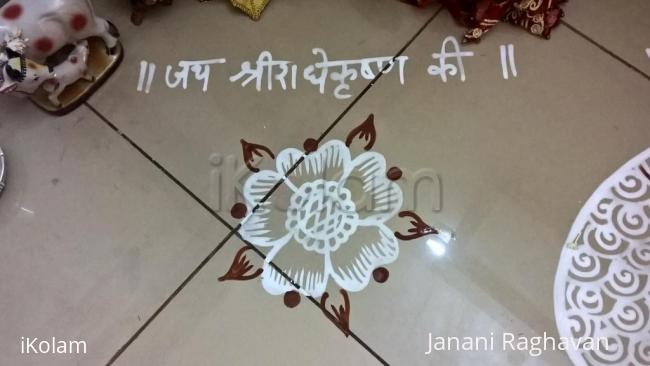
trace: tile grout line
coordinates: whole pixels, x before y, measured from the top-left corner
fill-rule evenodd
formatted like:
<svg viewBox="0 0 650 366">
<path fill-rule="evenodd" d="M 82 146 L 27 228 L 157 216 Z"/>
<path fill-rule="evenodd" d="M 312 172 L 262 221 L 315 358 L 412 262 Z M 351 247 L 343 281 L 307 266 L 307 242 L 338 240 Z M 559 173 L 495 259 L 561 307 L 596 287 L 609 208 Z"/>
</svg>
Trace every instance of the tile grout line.
<svg viewBox="0 0 650 366">
<path fill-rule="evenodd" d="M 200 271 L 217 253 L 233 235 L 234 231 L 230 231 L 222 241 L 212 250 L 208 256 L 201 261 L 201 262 L 179 286 L 167 298 L 143 324 L 111 358 L 106 365 L 112 365 L 123 353 L 140 335 L 157 317 Z"/>
<path fill-rule="evenodd" d="M 215 218 L 230 230 L 234 230 L 233 226 L 223 219 L 218 213 L 202 200 L 192 191 L 170 172 L 142 148 L 132 140 L 129 136 L 124 133 L 91 105 L 87 101 L 83 103 L 87 107 L 98 117 L 128 143 L 134 148 L 173 182 L 193 199 L 197 203 L 211 214 Z"/>
<path fill-rule="evenodd" d="M 183 190 L 220 222 L 230 229 L 229 233 L 222 239 L 219 243 L 180 284 L 147 319 L 136 331 L 116 352 L 107 363 L 106 365 L 112 365 L 121 355 L 139 336 L 187 285 L 198 273 L 217 253 L 237 231 L 241 225 L 233 227 L 222 219 L 219 215 L 168 171 L 125 134 L 123 133 L 104 116 L 88 103 L 84 101 L 84 105 L 127 142 Z"/>
<path fill-rule="evenodd" d="M 418 30 L 397 53 L 392 59 L 390 63 L 383 67 L 381 71 L 378 74 L 362 91 L 343 111 L 320 136 L 317 140 L 320 143 L 336 126 L 342 119 L 357 103 L 381 77 L 387 69 L 393 65 L 397 58 L 401 56 L 404 52 L 413 42 L 428 26 L 439 14 L 443 9 L 442 5 L 439 5 L 438 9 L 434 13 Z"/>
<path fill-rule="evenodd" d="M 596 47 L 624 65 L 633 71 L 639 74 L 650 81 L 650 76 L 640 69 L 624 59 L 623 58 L 596 41 L 578 29 L 574 26 L 562 19 L 560 23 L 564 25 L 576 34 L 583 38 Z"/>
<path fill-rule="evenodd" d="M 217 253 L 234 234 L 259 256 L 266 261 L 266 256 L 256 247 L 241 236 L 239 232 L 241 223 L 234 227 L 227 222 L 213 209 L 208 205 L 156 160 L 89 103 L 87 101 L 83 104 L 88 108 L 108 126 L 127 142 L 201 206 L 226 227 L 230 231 L 209 254 L 172 293 L 145 322 L 109 360 L 107 366 L 111 366 L 153 321 Z M 318 138 L 318 142 L 322 141 L 381 77 L 384 73 L 395 61 L 413 42 L 439 14 L 444 9 L 440 6 L 436 11 L 405 44 L 392 59 L 391 63 L 387 64 L 328 127 Z M 276 183 L 253 209 L 252 214 L 281 186 L 284 181 L 304 160 L 304 155 L 286 172 L 282 180 Z M 349 332 L 353 339 L 381 363 L 388 366 L 388 363 L 358 336 L 351 329 Z M 286 273 L 273 262 L 269 260 L 270 265 L 296 288 L 301 288 Z M 311 296 L 307 296 L 312 303 L 320 309 L 324 310 L 318 302 Z M 327 318 L 336 324 L 336 320 L 326 311 Z"/>
</svg>

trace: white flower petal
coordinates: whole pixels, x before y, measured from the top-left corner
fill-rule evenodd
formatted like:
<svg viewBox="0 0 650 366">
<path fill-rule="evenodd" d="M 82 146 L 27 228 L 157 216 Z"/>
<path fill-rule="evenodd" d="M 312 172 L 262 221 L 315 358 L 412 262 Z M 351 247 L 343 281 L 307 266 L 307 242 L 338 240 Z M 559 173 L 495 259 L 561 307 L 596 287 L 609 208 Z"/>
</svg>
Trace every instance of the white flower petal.
<svg viewBox="0 0 650 366">
<path fill-rule="evenodd" d="M 403 202 L 403 194 L 401 188 L 395 183 L 390 181 L 386 176 L 386 163 L 385 159 L 381 154 L 374 152 L 366 152 L 354 159 L 344 174 L 343 181 L 344 186 L 353 192 L 355 202 L 360 219 L 359 225 L 372 225 L 385 222 L 396 215 L 402 206 Z"/>
<path fill-rule="evenodd" d="M 347 167 L 351 162 L 350 152 L 343 142 L 338 140 L 331 140 L 319 147 L 317 151 L 305 156 L 304 160 L 292 173 L 288 178 L 297 188 L 306 182 L 312 182 L 318 179 L 338 181 Z M 299 150 L 293 149 L 286 149 L 279 154 L 276 160 L 276 165 L 278 170 L 281 174 L 285 174 L 303 155 Z"/>
<path fill-rule="evenodd" d="M 321 296 L 326 288 L 330 273 L 326 268 L 331 268 L 326 264 L 326 257 L 318 253 L 305 251 L 300 244 L 291 241 L 288 245 L 275 247 L 267 256 L 267 262 L 272 262 L 284 271 L 300 288 L 300 292 L 304 295 L 309 295 L 317 298 Z M 296 290 L 292 284 L 269 264 L 265 262 L 262 277 L 263 286 L 271 295 L 278 295 L 283 294 L 288 291 Z"/>
<path fill-rule="evenodd" d="M 293 148 L 288 148 L 281 151 L 276 158 L 276 167 L 277 171 L 280 175 L 284 176 L 289 170 L 304 154 L 303 152 L 297 149 Z"/>
<path fill-rule="evenodd" d="M 390 263 L 397 259 L 399 252 L 399 247 L 398 242 L 393 233 L 383 223 L 376 226 L 369 226 L 361 228 L 354 234 L 349 242 L 338 251 L 331 253 L 332 277 L 341 288 L 353 292 L 363 290 L 367 285 L 372 275 L 373 270 L 382 265 Z"/>
<path fill-rule="evenodd" d="M 284 222 L 286 218 L 285 211 L 289 201 L 287 197 L 292 193 L 291 189 L 284 182 L 264 203 L 260 203 L 264 196 L 282 179 L 281 175 L 273 171 L 264 170 L 254 174 L 246 181 L 243 190 L 244 199 L 245 199 L 249 214 L 243 221 L 239 232 L 244 239 L 255 245 L 266 247 L 285 243 L 290 239 L 291 235 L 285 227 Z M 257 204 L 261 204 L 254 213 L 251 213 Z"/>
<path fill-rule="evenodd" d="M 274 295 L 281 295 L 287 292 L 292 291 L 296 291 L 293 285 L 270 265 L 271 264 L 265 262 L 263 268 L 262 279 L 262 283 L 263 287 L 269 294 Z"/>
</svg>

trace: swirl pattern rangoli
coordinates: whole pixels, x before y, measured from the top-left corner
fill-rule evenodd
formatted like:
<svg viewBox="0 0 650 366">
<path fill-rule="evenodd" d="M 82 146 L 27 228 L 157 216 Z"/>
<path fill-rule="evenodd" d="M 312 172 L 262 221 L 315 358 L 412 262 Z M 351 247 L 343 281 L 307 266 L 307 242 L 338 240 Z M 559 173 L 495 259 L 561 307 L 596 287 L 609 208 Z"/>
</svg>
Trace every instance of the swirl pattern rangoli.
<svg viewBox="0 0 650 366">
<path fill-rule="evenodd" d="M 650 365 L 650 148 L 623 166 L 600 186 L 587 202 L 576 219 L 567 240 L 567 244 L 562 252 L 555 281 L 555 309 L 557 325 L 561 336 L 574 338 L 587 337 L 607 339 L 607 345 L 599 350 L 582 350 L 568 351 L 571 359 L 577 365 Z"/>
</svg>

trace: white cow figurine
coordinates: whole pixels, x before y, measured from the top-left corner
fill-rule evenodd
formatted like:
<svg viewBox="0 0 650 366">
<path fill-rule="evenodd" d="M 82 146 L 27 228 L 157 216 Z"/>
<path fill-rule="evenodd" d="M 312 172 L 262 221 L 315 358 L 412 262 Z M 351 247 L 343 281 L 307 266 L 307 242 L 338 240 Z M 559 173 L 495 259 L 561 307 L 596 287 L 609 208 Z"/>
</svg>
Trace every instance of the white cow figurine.
<svg viewBox="0 0 650 366">
<path fill-rule="evenodd" d="M 51 79 L 46 89 L 51 93 L 49 99 L 57 107 L 62 106 L 58 98 L 64 88 L 81 78 L 87 78 L 87 64 L 89 49 L 86 39 L 90 37 L 99 37 L 103 39 L 110 54 L 117 48 L 119 34 L 114 26 L 106 20 L 96 16 L 90 0 L 13 0 L 7 1 L 0 0 L 0 4 L 5 3 L 0 9 L 0 93 L 17 93 L 21 95 L 34 93 L 41 84 Z M 75 45 L 72 53 L 59 65 L 46 64 L 46 60 L 66 45 Z"/>
<path fill-rule="evenodd" d="M 96 16 L 90 0 L 10 0 L 0 10 L 0 40 L 7 34 L 13 32 L 17 29 L 22 30 L 22 34 L 28 41 L 24 56 L 43 65 L 47 57 L 69 44 L 75 44 L 79 41 L 95 36 L 101 37 L 109 50 L 114 49 L 117 43 L 117 30 L 106 20 Z"/>
<path fill-rule="evenodd" d="M 83 78 L 84 80 L 93 81 L 94 78 L 87 73 L 87 62 L 89 51 L 88 41 L 84 40 L 77 43 L 75 47 L 64 62 L 54 67 L 53 72 L 53 77 L 44 83 L 43 87 L 49 94 L 49 99 L 52 104 L 59 107 L 61 104 L 58 98 L 61 93 L 68 86 Z"/>
<path fill-rule="evenodd" d="M 31 94 L 44 82 L 53 77 L 53 70 L 47 66 L 26 58 L 22 55 L 26 47 L 26 41 L 21 35 L 19 30 L 10 34 L 6 35 L 4 40 L 0 39 L 0 94 L 18 93 L 23 94 Z"/>
</svg>

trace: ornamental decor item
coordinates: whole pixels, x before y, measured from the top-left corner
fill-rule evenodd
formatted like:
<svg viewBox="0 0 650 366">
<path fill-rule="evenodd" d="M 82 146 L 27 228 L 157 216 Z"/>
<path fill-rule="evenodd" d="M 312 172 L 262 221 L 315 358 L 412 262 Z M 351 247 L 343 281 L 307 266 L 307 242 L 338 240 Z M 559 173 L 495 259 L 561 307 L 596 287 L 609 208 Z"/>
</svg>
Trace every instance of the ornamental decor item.
<svg viewBox="0 0 650 366">
<path fill-rule="evenodd" d="M 37 105 L 48 112 L 55 114 L 64 114 L 74 109 L 82 103 L 106 80 L 119 64 L 122 58 L 122 50 L 117 29 L 108 21 L 96 16 L 90 0 L 27 1 L 23 0 L 10 0 L 0 7 L 0 93 L 28 96 Z"/>
<path fill-rule="evenodd" d="M 398 259 L 400 241 L 409 241 L 431 235 L 448 244 L 453 238 L 453 233 L 426 224 L 414 211 L 402 211 L 403 193 L 398 182 L 402 177 L 402 170 L 397 166 L 389 167 L 384 156 L 371 150 L 377 138 L 373 114 L 351 131 L 345 141 L 331 140 L 321 144 L 317 139 L 306 139 L 303 149 L 287 148 L 275 155 L 270 148 L 241 139 L 244 160 L 251 173 L 243 187 L 244 202 L 235 203 L 231 211 L 234 218 L 241 219 L 238 235 L 248 244 L 238 251 L 228 272 L 219 278 L 220 281 L 240 281 L 261 278 L 262 287 L 271 295 L 283 295 L 285 305 L 292 308 L 299 304 L 301 296 L 307 297 L 319 306 L 323 312 L 346 336 L 350 334 L 350 293 L 362 291 L 373 280 L 378 283 L 385 283 L 390 276 L 386 266 Z M 249 249 L 265 256 L 263 267 L 257 269 L 245 255 Z M 405 232 L 391 230 L 387 222 L 396 217 L 411 225 Z M 341 306 L 327 305 L 329 298 L 328 285 L 338 287 Z M 275 169 L 261 170 L 255 166 L 264 155 L 275 160 Z M 355 156 L 349 147 L 356 143 L 365 151 Z M 369 207 L 360 207 L 360 202 L 367 202 Z"/>
<path fill-rule="evenodd" d="M 567 349 L 568 354 L 575 365 L 585 366 L 626 365 L 650 365 L 650 148 L 624 165 L 598 187 L 581 210 L 572 226 L 561 254 L 555 280 L 555 315 L 560 336 L 577 339 L 581 338 L 606 339 L 608 343 L 595 350 Z"/>
</svg>

